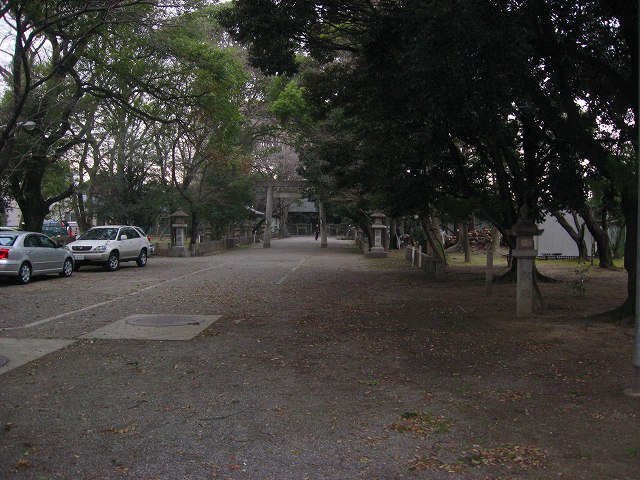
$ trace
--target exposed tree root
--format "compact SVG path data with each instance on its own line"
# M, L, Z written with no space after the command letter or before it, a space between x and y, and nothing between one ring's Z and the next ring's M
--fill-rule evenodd
M632 299L628 298L622 305L612 310L592 315L588 317L588 320L599 322L611 323L626 322L632 325L635 323L635 306Z
M499 284L515 283L517 280L517 262L514 262L512 266L503 274L498 276L494 279L494 283ZM535 265L534 266L535 280L540 283L556 283L560 282L559 280L549 277L543 274L539 271Z
M537 282L542 283L560 283L561 281L557 279L547 276L543 274L536 268L535 269L535 278Z

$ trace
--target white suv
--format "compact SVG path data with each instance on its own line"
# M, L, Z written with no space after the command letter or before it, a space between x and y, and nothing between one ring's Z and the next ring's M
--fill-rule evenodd
M96 264L103 265L106 270L111 271L117 270L121 262L135 260L139 267L144 267L147 263L148 254L150 250L150 244L148 239L138 227L130 226L99 226L90 229L79 237L76 241L69 243L67 247L73 254L76 271L81 265Z

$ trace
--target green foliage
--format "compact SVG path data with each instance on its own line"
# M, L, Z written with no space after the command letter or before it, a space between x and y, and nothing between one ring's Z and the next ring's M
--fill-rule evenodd
M294 81L289 81L281 90L271 105L270 111L283 125L294 121L304 127L310 125L311 121L310 112L310 108L305 99L305 89L301 87Z
M428 246L427 238L425 233L422 227L418 227L414 229L413 234L413 239L417 244L417 245L421 246L423 251L426 251Z
M209 222L217 234L221 234L230 223L243 221L247 216L247 210L254 200L253 186L254 182L249 172L248 165L239 158L229 157L222 161L217 163L211 168L207 169L203 176L202 185L203 192L198 208L203 219Z
M582 139L606 133L598 129L598 118L605 116L621 131L628 131L631 122L622 120L621 112L636 108L637 101L627 101L629 66L637 57L629 54L636 25L637 6L612 6L603 2L582 2L565 8L547 1L517 5L476 0L468 2L378 2L373 9L367 2L321 2L312 10L295 1L237 0L225 19L238 39L248 42L259 67L290 54L293 43L323 64L309 69L309 57L295 63L290 55L290 71L300 70L305 95L323 115L307 140L314 152L306 154L306 173L318 170L362 192L371 191L398 212L421 209L420 205L437 201L444 205L455 205L440 198L466 197L488 216L509 227L521 205L527 205L535 217L541 200L566 206L584 199L586 191L584 157L604 168L605 163L586 153ZM608 177L629 178L628 169L618 159L608 164ZM328 146L346 144L348 164ZM337 129L337 109L350 118ZM585 102L580 118L574 118L576 101ZM601 68L602 77L586 74L588 66ZM624 93L625 102L614 101L615 92ZM349 137L355 138L356 151L349 150ZM567 136L568 127L574 129L575 137ZM562 126L558 118L570 119Z
M62 161L58 161L49 166L44 174L42 190L43 194L46 198L56 197L65 193L73 183L74 182L71 167L68 162Z
M586 293L587 285L590 279L589 273L590 271L590 265L584 261L580 259L575 267L574 272L576 279L571 282L571 287L574 292L578 295L582 296Z
M167 202L165 191L161 184L138 179L138 182L129 172L119 177L112 175L108 172L101 172L96 178L93 186L94 200L94 211L100 223L108 223L137 225L147 229L162 213L166 213L165 206Z

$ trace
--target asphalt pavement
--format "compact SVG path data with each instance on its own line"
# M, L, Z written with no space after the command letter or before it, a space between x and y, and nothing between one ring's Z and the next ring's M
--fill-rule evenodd
M331 240L327 249L309 237L273 241L270 250L259 245L201 258L151 258L144 269L132 262L123 264L117 272L106 272L97 267L84 267L70 278L42 277L25 286L14 285L10 280L0 279L0 353L10 360L0 371L0 478L156 478L161 479L210 478L356 478L368 466L350 437L357 434L357 443L365 446L367 436L358 398L342 398L342 392L324 383L318 374L317 358L311 359L308 351L333 345L330 335L306 332L305 322L353 315L341 310L341 300L354 305L364 303L368 286L360 275L367 262L350 242ZM352 356L354 352L337 342L338 355ZM132 319L149 323L138 327ZM321 371L333 370L332 366L323 365ZM349 379L361 391L358 380Z

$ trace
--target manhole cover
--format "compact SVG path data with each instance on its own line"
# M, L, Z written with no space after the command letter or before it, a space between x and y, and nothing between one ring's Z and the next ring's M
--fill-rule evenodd
M194 318L189 316L156 315L147 315L141 316L135 316L126 320L126 323L136 326L163 327L168 327L192 325L200 325L200 322Z
M9 359L1 355L0 356L0 368L9 362Z

